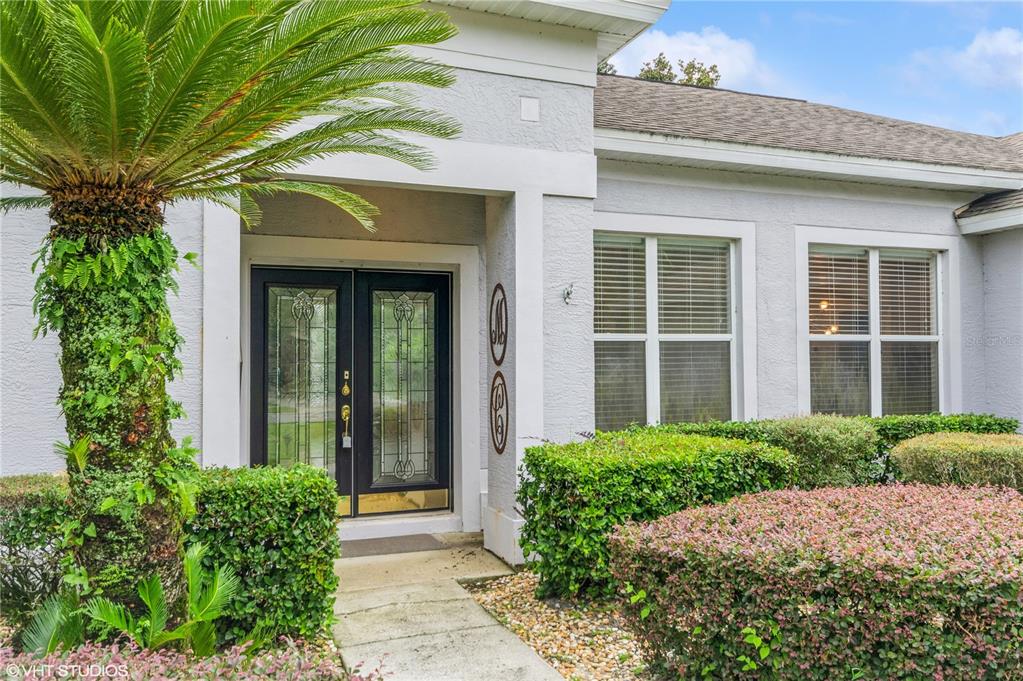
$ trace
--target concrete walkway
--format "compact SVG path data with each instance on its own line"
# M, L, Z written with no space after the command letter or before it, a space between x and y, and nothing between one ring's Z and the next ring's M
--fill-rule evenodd
M351 553L363 555L339 560L336 567L341 583L334 610L338 617L333 635L346 663L369 671L380 665L387 681L563 681L561 676L521 640L483 610L457 580L499 576L512 573L504 563L482 548L479 535L432 535L442 548L384 555L365 555L373 552L367 542ZM420 547L431 544L419 541Z

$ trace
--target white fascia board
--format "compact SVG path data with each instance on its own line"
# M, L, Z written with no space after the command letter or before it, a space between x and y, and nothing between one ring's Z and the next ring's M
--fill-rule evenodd
M594 134L594 148L598 157L614 158L615 153L643 157L650 162L674 162L683 165L687 162L765 172L775 171L781 173L826 177L877 183L899 183L919 186L952 189L972 189L984 191L1023 188L1023 173L838 155L662 135L596 127Z
M957 222L963 235L977 235L1019 228L1023 228L1023 208L1011 208L1003 210L965 218L957 218Z

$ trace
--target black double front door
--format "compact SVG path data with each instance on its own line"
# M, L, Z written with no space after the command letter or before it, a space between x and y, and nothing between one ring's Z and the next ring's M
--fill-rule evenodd
M285 466L302 463L323 468L337 482L344 515L359 515L445 509L451 506L451 326L450 274L369 270L331 270L258 267L251 271L251 464Z

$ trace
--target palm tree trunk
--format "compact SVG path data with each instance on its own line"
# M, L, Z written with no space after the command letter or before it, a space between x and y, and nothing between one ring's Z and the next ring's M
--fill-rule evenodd
M137 584L154 572L160 576L170 603L180 608L184 594L182 528L189 470L195 465L174 446L168 423L180 414L180 406L169 398L165 385L180 366L174 355L179 342L166 301L166 290L172 286L177 254L163 228L162 197L148 188L79 185L51 193L53 225L44 248L37 302L42 325L60 331L62 384L60 399L72 448L67 465L70 481L70 539L79 585L130 605L138 605ZM75 455L74 444L81 442L80 456Z

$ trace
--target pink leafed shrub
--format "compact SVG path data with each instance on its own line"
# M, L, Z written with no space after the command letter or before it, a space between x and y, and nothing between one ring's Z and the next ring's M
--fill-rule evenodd
M87 644L69 652L58 652L39 659L29 654L15 654L9 649L0 649L0 668L6 673L5 680L83 678L124 679L128 681L296 681L375 681L383 677L376 673L348 675L337 654L321 648L284 639L279 647L247 655L243 647L235 647L207 658L195 659L174 650L140 650L132 645L105 645Z
M612 572L629 590L631 624L644 641L653 663L680 678L825 679L1022 679L1023 667L1023 495L1011 489L897 485L884 487L826 488L810 491L785 490L742 496L720 505L693 508L644 524L630 524L616 530L611 539Z

